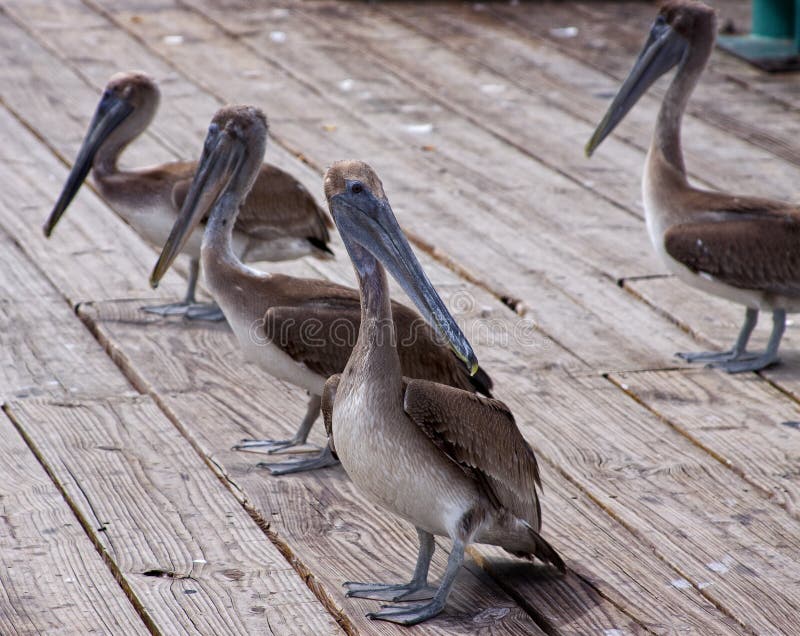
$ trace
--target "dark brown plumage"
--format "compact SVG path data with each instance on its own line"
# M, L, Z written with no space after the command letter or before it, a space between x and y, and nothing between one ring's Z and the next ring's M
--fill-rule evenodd
M359 294L357 290L321 280L296 278L273 274L270 284L282 290L280 299L273 297L275 302L264 313L263 339L276 344L294 360L326 378L343 370L351 354L357 338L361 318ZM433 330L416 312L398 302L392 301L392 313L399 356L404 375L414 378L425 379L470 391L476 391L491 397L492 381L484 371L472 377L447 346L439 343Z
M757 290L774 294L800 297L800 209L773 201L694 191L684 210L694 208L687 221L673 225L664 234L665 249L670 256L692 270L707 274L724 283L738 288Z
M295 177L274 165L264 163L261 167L255 183L242 204L234 229L249 239L241 258L248 261L248 254L257 250L258 243L287 238L302 238L308 240L314 250L331 255L328 245L330 238L329 229L333 227L329 215L319 206L314 198ZM181 162L138 173L142 180L151 179L155 182L167 179L173 181L172 198L176 210L180 210L190 187L197 167L196 162ZM200 222L204 226L208 220L207 214Z

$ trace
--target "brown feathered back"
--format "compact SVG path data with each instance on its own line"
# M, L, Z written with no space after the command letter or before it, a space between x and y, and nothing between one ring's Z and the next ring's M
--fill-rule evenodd
M254 241L268 241L287 237L309 239L324 246L330 241L329 230L333 225L328 213L318 205L315 199L296 178L276 166L265 163L261 168L257 178L241 207L235 225L236 230ZM189 164L181 164L187 176L177 181L173 189L173 203L179 211L190 188L196 165L193 161ZM209 218L205 217L201 222L205 224Z
M727 194L691 189L680 194L680 208L689 212L685 217L686 221L674 224L664 233L664 246L670 256L694 271L705 273L722 282L735 287L789 296L800 296L800 209L783 203L759 198L733 196Z
M326 281L273 275L270 283L274 289L282 289L282 298L269 298L270 306L264 314L263 338L277 345L291 357L322 377L329 377L343 371L357 340L361 316L359 294L357 290ZM403 374L409 377L429 380L469 391L478 391L486 395L491 395L492 382L488 375L482 371L472 378L464 365L447 346L438 341L432 328L412 309L393 301L392 310L397 348Z

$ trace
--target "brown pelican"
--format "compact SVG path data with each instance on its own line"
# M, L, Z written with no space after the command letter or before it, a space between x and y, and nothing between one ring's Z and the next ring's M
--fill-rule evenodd
M372 500L417 527L420 544L416 568L408 584L345 583L348 595L386 600L433 599L427 603L409 606L388 606L367 616L403 624L416 624L441 612L462 562L466 545L472 541L497 545L518 556L543 559L563 570L565 566L556 551L540 536L541 512L536 490L539 479L536 457L517 427L511 412L502 402L434 382L404 377L392 332L392 313L384 265L398 282L430 324L444 337L458 357L474 372L479 367L473 350L423 271L397 223L379 178L367 164L350 160L332 165L325 178L325 190L331 212L356 270L361 296L361 323L357 342L343 373L328 379L323 397L323 411L329 436L342 464L354 483ZM434 535L448 536L454 541L443 580L436 591L427 585L428 570L434 548Z
M127 72L114 75L105 88L77 158L57 202L44 226L44 233L48 238L92 168L95 183L102 195L145 240L157 247L162 246L177 218L197 166L196 162L177 162L131 171L120 170L117 165L119 157L127 145L146 129L154 117L160 98L158 87L151 78L141 72ZM279 168L264 164L239 214L233 237L233 249L241 259L279 261L310 255L324 258L332 255L327 246L331 224L328 216L299 181ZM191 258L189 284L184 302L146 309L159 314L185 313L190 318L221 319L219 309L195 303L195 289L197 281L202 230L198 230L186 243L184 250Z
M655 80L677 65L677 71L663 99L646 162L643 180L643 194L648 232L659 256L670 272L686 283L703 291L746 305L745 322L733 347L723 352L678 353L688 361L703 361L732 373L762 369L778 360L778 349L785 327L786 313L800 310L800 251L796 248L800 237L800 207L782 202L697 189L688 183L681 148L680 125L688 100L711 54L716 34L716 13L703 3L680 0L666 3L661 9L651 29L648 39L633 68L586 147L587 155L591 153L616 126ZM748 352L746 347L760 310L772 311L774 326L765 352L756 354Z
M202 241L201 256L208 289L228 320L246 356L274 376L307 390L311 395L306 416L293 439L287 440L246 441L237 448L263 447L272 452L303 445L320 411L320 400L326 378L344 369L355 342L360 316L359 294L357 290L322 280L297 278L259 272L242 264L235 254L233 229L243 201L257 177L266 146L267 126L265 116L256 108L231 105L218 111L211 124L197 172L180 214L152 274L151 282L156 285L202 219L208 218ZM471 377L448 348L438 342L433 332L416 312L394 302L394 316L402 366L407 376L432 380L470 391L478 390L488 395L492 382L485 373ZM313 459L261 465L278 474L314 469L335 463L328 445Z

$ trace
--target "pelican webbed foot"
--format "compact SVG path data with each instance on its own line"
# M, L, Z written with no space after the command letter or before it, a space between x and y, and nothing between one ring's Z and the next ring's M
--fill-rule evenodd
M428 585L424 582L412 582L405 584L397 584L350 582L346 582L342 585L346 590L346 596L351 597L394 602L405 601L415 601L431 599L435 596L436 588Z
M741 360L748 360L756 357L758 355L748 352L738 351L734 348L721 352L679 352L674 355L690 363L697 362L706 362L710 366L714 366L715 363L722 363Z
M273 454L291 449L291 452L321 451L320 457L326 450L307 443L307 439L313 425L320 413L321 403L321 396L310 394L305 416L294 436L290 439L285 440L255 439L244 439L232 449L237 450Z
M753 371L759 371L779 361L778 350L785 329L786 313L784 309L774 309L773 314L773 328L765 351L760 354L746 352L746 346L757 319L758 311L748 307L745 321L736 343L726 358L723 353L715 357L708 356L701 358L698 353L693 359L706 361L708 367L720 369L732 374Z
M353 597L387 601L407 601L433 599L437 589L428 585L427 579L431 560L435 550L435 540L433 534L416 527L419 543L419 549L414 573L410 582L405 584L346 582L342 585L346 590L346 597Z
M218 322L225 319L224 315L219 307L215 304L211 304L181 301L162 305L150 306L145 306L141 307L142 311L158 315L163 317L170 316L181 315L190 320L198 320Z
M379 611L368 613L367 617L374 620L381 620L404 625L413 625L419 623L435 616L442 612L457 574L464 560L465 543L459 539L455 539L449 556L446 570L441 583L429 603L407 606L382 606ZM425 580L427 580L427 568L433 553L433 536L418 529L420 540L420 552L415 573L415 579L420 575L423 564ZM425 540L430 539L430 554L425 554Z
M705 362L707 367L720 368L727 371L729 367L735 369L741 367L741 371L754 369L746 368L763 356L755 353L747 352L746 348L753 330L757 324L758 310L751 308L747 308L744 322L741 329L736 342L731 349L721 352L679 352L676 356L690 363L697 362Z
M187 307L184 315L185 319L196 321L220 322L225 320L225 315L216 303L195 303Z
M759 355L754 354L745 358L741 358L728 361L714 362L706 366L720 369L732 374L753 371L758 371L778 362L779 358L776 351L774 354L768 351Z
M269 470L272 475L282 475L300 472L306 472L336 465L340 462L334 458L329 446L326 446L319 454L312 458L308 459L273 463L269 462L260 462L255 465L259 468L263 468Z
M323 450L319 446L307 443L306 440L301 440L294 436L293 438L285 440L259 439L244 439L232 447L232 450L255 452L270 454L277 454L283 452L294 452L292 453L320 451Z
M225 320L224 314L216 303L198 303L195 298L196 287L199 273L199 260L192 258L190 262L189 276L186 293L183 301L162 305L141 307L145 312L163 316L181 315L190 320L199 320L213 322L217 322Z
M410 606L382 606L381 610L366 614L367 617L373 620L381 620L395 623L403 625L414 625L433 617L441 613L445 606L445 600L435 598L429 603Z
M381 620L406 625L416 624L435 616L443 610L452 585L464 559L464 543L459 540L454 541L453 548L449 557L446 571L439 588L434 588L427 583L429 568L435 548L435 542L432 534L417 527L420 546L414 573L411 581L407 584L362 583L348 582L344 583L347 597L353 597L392 601L407 601L431 599L429 603L401 606L382 606L379 611L368 613L367 617L374 620Z

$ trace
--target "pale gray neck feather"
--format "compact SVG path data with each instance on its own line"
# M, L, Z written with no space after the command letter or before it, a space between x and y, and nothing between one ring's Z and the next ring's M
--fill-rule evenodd
M652 146L657 149L670 165L685 176L685 167L681 145L681 128L682 118L687 106L689 99L706 64L711 52L711 46L705 47L692 47L678 69L666 93L659 111Z
M353 262L358 280L361 299L361 322L357 342L347 366L361 366L361 371L371 375L369 368L379 373L386 379L401 378L399 358L396 348L396 334L392 315L389 289L385 269L370 252L355 242L343 237L346 246Z
M95 155L93 162L93 168L96 178L101 179L119 173L118 163L119 157L124 149L128 145L129 141L115 141L110 139L103 143L100 147Z

